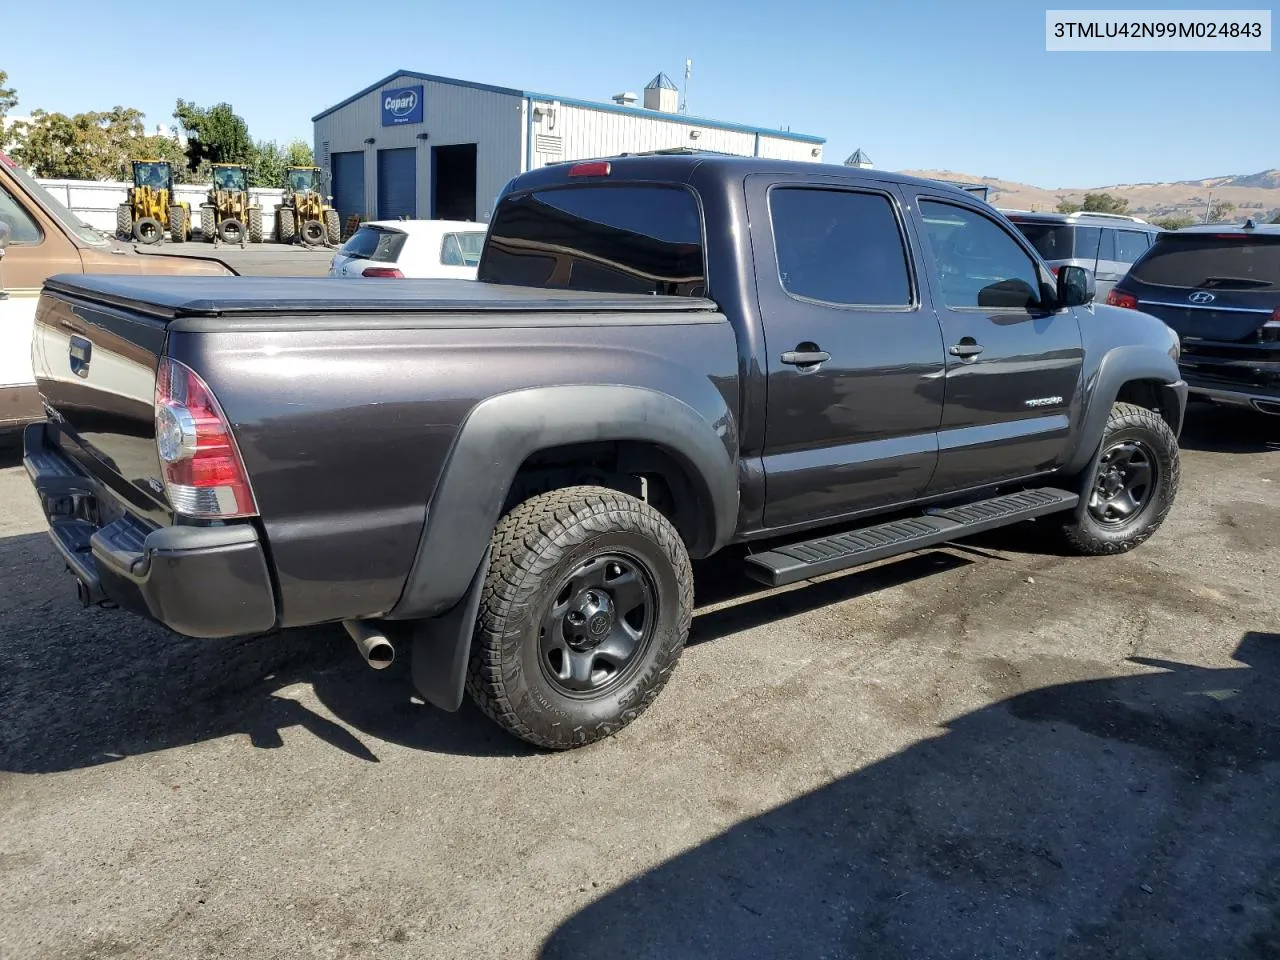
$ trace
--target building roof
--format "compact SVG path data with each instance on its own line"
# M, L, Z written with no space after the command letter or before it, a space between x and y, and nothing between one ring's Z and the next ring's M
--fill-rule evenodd
M653 89L678 90L677 86L673 82L664 72L660 72L645 87L646 90Z
M351 104L360 98L401 78L411 79L456 86L546 102L557 101L562 104L607 112L631 115L707 128L764 135L805 143L824 144L827 140L822 137L681 114L668 114L642 108L547 94L462 80L408 70L398 70L312 117L312 122L316 122Z

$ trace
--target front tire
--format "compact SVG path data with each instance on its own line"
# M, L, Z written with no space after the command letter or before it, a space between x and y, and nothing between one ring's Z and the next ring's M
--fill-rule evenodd
M262 215L262 211L260 207L253 207L248 212L248 223L247 227L248 241L255 244L262 243L264 239L264 233Z
M118 239L127 240L133 237L133 225L132 208L130 204L120 204L117 208L116 231Z
M175 205L170 208L169 215L169 224L171 241L175 243L183 243L188 239L190 232L187 210L183 207Z
M332 246L336 246L340 244L341 240L341 224L339 214L337 210L331 208L324 211L324 220L327 238L327 243Z
M1155 411L1127 403L1113 404L1102 438L1100 457L1083 495L1086 501L1073 521L1063 525L1061 533L1068 549L1083 555L1119 554L1134 549L1155 533L1173 505L1180 480L1180 455L1176 437L1164 419Z
M277 212L277 242L282 243L293 243L296 237L296 221L293 209L281 206Z
M513 735L543 748L564 749L582 746L616 733L646 710L665 686L682 652L691 622L693 599L692 576L688 555L678 533L664 516L644 502L606 488L585 486L562 489L532 498L511 511L498 524L492 537L492 563L484 586L467 679L468 693L487 715Z

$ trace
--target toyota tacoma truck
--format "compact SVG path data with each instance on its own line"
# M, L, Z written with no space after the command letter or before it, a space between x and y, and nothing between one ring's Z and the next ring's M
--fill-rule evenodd
M1030 519L1079 554L1112 554L1135 548L1158 529L1175 497L1186 386L1179 376L1177 337L1147 314L1093 303L1092 274L1070 265L1053 275L1027 241L999 212L956 187L887 173L753 159L701 156L636 156L550 166L516 178L494 211L476 280L55 277L44 286L32 347L46 421L25 431L25 464L82 602L132 609L192 638L214 638L341 622L374 667L408 650L412 682L427 702L454 711L467 693L504 729L542 748L571 748L612 734L642 713L670 679L691 626L694 560L731 548L747 575L768 585L788 584Z

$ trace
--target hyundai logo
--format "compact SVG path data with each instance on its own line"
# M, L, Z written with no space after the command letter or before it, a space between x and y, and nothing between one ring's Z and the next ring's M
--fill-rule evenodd
M1189 296L1189 302L1197 304L1207 304L1212 302L1216 299L1214 294L1204 291L1197 291Z

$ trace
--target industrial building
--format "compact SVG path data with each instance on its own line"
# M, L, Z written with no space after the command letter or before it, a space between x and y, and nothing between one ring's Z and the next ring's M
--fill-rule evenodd
M487 221L495 198L512 177L544 165L576 159L680 148L780 159L821 161L825 138L690 116L681 111L678 89L665 74L658 74L643 91L643 98L624 92L603 103L538 93L400 70L313 117L316 162L330 174L335 205L345 222L353 214L365 219L430 218Z

